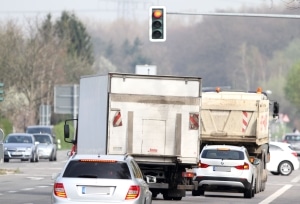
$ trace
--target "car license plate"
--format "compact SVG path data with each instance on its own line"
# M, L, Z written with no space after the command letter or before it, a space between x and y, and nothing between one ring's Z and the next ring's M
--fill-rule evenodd
M22 153L20 152L12 152L11 155L18 156L18 155L22 155Z
M213 169L213 171L219 171L226 172L230 172L231 171L231 167L223 166L214 166Z
M88 186L81 186L81 193L84 194L96 194L109 195L110 193L110 187L104 187Z

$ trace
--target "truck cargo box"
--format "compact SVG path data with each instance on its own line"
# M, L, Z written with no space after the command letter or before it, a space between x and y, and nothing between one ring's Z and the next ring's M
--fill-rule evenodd
M183 77L110 73L106 75L86 76L81 78L80 83L80 103L78 127L78 141L77 150L79 154L130 154L134 156L137 161L152 162L174 162L194 164L198 162L200 143L200 138L199 115L201 103L201 78L193 77Z

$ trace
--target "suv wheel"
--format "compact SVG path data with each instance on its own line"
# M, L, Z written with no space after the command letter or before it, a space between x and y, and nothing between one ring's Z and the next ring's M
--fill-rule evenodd
M283 161L279 164L278 169L281 175L286 176L290 175L292 173L293 169L293 168L292 164L288 161Z
M254 183L251 183L250 188L249 189L245 189L244 194L244 198L252 198L254 193L253 190L253 185L252 184Z

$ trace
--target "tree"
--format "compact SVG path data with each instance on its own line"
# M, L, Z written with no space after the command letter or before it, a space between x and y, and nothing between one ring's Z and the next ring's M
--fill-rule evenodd
M72 14L66 11L64 11L61 16L59 20L56 21L55 26L56 33L59 38L64 41L66 40L67 42L68 54L72 57L78 58L83 61L85 61L92 65L94 61L93 52L91 41L91 37L88 34L85 27L82 22L81 23L75 15L76 14Z
M286 83L285 88L284 86L285 94L286 98L293 104L297 107L298 110L300 110L300 78L299 80L300 72L300 61L298 62L292 66L292 67L289 71L287 76Z

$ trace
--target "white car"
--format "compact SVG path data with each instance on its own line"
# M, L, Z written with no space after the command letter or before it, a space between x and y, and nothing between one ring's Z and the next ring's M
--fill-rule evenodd
M271 172L273 175L277 175L281 174L282 175L287 176L291 174L293 170L295 170L299 169L299 161L297 155L297 153L293 150L292 149L290 144L281 142L270 142L270 160L267 164L267 170Z
M130 204L152 204L152 194L148 185L149 182L155 182L155 180L151 180L147 178L147 183L144 179L144 177L138 165L132 157L128 155L81 155L75 154L74 156L70 157L62 172L55 179L51 200L51 204L86 204L91 203L96 204L119 204L123 203Z
M204 195L204 191L222 191L220 192L230 191L240 193L244 193L244 198L250 198L254 197L256 185L255 184L257 174L255 165L259 164L261 160L254 159L253 164L245 147L225 145L206 145L202 150L200 154L200 159L198 168L193 169L196 175L194 180L198 182L199 184L198 190L193 190L191 195L195 196Z

